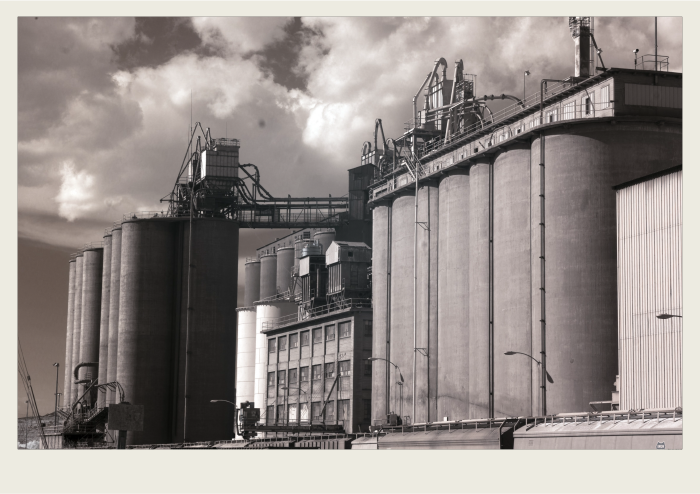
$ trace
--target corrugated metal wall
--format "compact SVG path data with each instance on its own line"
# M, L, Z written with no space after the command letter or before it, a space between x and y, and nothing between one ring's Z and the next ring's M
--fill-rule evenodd
M649 106L671 108L682 108L682 87L677 87L657 86L625 83L625 104L630 105Z
M620 409L661 408L682 406L682 318L658 319L656 315L665 314L682 315L682 170L617 190L618 288Z

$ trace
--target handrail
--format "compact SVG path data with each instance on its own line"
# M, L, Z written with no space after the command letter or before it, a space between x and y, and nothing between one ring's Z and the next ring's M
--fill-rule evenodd
M336 311L355 308L372 308L371 299L345 299L334 302L307 310L303 310L301 314L295 313L262 322L262 330L265 331L274 329L298 322L307 320L324 315L332 313Z

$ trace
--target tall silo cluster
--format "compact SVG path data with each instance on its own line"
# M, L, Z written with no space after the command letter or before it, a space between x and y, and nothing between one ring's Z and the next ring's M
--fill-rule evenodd
M125 401L144 406L144 431L129 431L126 444L150 444L180 441L203 441L232 437L234 412L233 407L211 404L212 399L235 401L234 372L237 278L238 223L229 220L209 218L140 218L133 214L107 233L102 243L88 246L70 261L69 301L73 304L68 316L67 348L73 347L69 359L66 351L66 403L73 405L83 392L84 386L75 384L74 369L81 364L78 379L86 383L95 379L101 384L117 381L123 389ZM108 390L96 394L98 408L117 402L120 396Z

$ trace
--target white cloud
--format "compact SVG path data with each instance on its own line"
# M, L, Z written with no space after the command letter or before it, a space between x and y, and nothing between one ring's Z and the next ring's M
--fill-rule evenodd
M288 18L270 17L195 17L193 21L193 25L205 44L215 47L229 53L245 53L260 50L266 45L283 37L283 27L289 20Z
M71 222L95 208L93 202L95 195L94 186L95 178L84 170L76 171L76 167L74 163L67 161L62 163L60 168L61 182L60 191L55 201L59 204L59 215Z

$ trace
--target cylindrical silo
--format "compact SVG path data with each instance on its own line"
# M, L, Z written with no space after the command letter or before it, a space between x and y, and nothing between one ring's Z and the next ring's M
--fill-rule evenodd
M436 400L438 357L438 267L439 209L439 191L437 183L426 183L419 188L418 199L418 221L420 225L418 229L417 288L417 331L416 346L424 350L416 352L416 413L415 422L435 421L437 416L437 404Z
M192 248L191 263L190 321L188 331L186 313L180 319L180 374L182 378L180 385L182 393L178 399L177 423L178 427L176 441L207 441L233 438L235 409L224 404L211 404L212 398L236 402L234 377L236 369L235 358L230 358L236 353L236 314L238 267L238 256L230 254L238 251L239 227L237 222L224 219L201 218L194 220L191 241ZM180 307L186 307L187 295L187 266L189 262L190 221L180 221L181 236L182 296ZM189 356L185 362L185 349L189 347ZM179 424L184 424L181 438Z
M260 282L261 278L260 274L261 268L261 264L259 260L251 260L245 263L245 274L244 297L244 307L252 307L254 302L260 299Z
M538 366L530 359L522 355L505 356L506 350L531 354L532 329L531 322L531 301L530 204L530 142L522 142L510 146L496 156L493 166L493 246L494 338L494 416L525 416L536 413L537 396L532 396L532 371Z
M64 389L63 393L64 401L64 406L70 406L71 387L72 377L71 379L72 366L73 340L75 297L76 262L74 258L69 261L69 282L68 301L67 318L66 345L64 365Z
M297 307L295 303L286 301L269 301L256 304L256 333L255 356L255 378L254 401L256 407L261 409L261 413L264 414L265 397L267 392L267 364L268 360L267 349L267 339L266 335L262 333L264 323L281 317L293 314L297 312Z
M414 236L415 206L415 200L412 190L405 195L395 198L392 207L391 266L391 330L390 347L391 361L400 368L405 380L402 391L396 383L399 379L392 379L392 385L395 391L391 393L394 403L394 411L402 416L408 416L413 423L412 411L413 361L413 309L414 305L413 286ZM399 400L402 393L403 399Z
M73 327L73 345L71 362L70 377L71 388L70 399L67 403L72 406L72 405L78 397L78 385L75 383L76 379L74 373L74 369L80 362L80 352L82 301L83 271L83 261L84 255L82 251L76 255L75 286L74 306Z
M611 187L661 170L682 162L682 136L680 126L670 125L661 126L654 122L618 122L613 125L593 122L565 129L557 127L545 136L544 153L540 155L540 140L535 138L532 145L532 173L533 303L533 356L539 360L541 335L540 320L540 205L540 163L544 163L545 229L546 357L547 369L555 382L547 385L547 413L588 411L590 401L610 400L617 371L617 297L616 223L615 194ZM541 384L539 374L533 385Z
M489 367L490 298L489 293L491 288L490 279L490 180L491 166L488 158L480 158L471 168L469 174L469 223L468 227L469 249L468 267L469 319L468 329L469 367L468 375L469 389L469 418L484 418L489 417L490 372ZM459 326L451 326L452 331ZM445 362L444 354L441 363ZM441 319L441 327L445 327ZM441 344L443 338L441 333Z
M118 342L120 284L122 231L121 224L112 229L111 273L110 278L109 332L107 382L115 382L117 378ZM116 391L108 390L108 403L118 403L119 397Z
M255 357L256 335L256 311L255 307L244 307L237 310L238 319L237 324L236 369L236 405L246 401L255 402Z
M80 355L80 363L98 363L100 347L100 323L102 296L103 248L91 247L84 250L83 261L83 275L82 298ZM98 368L93 366L84 366L79 371L79 380L94 379L98 378ZM80 385L81 389L88 384Z
M260 300L273 296L277 293L276 289L277 285L277 255L275 254L263 255L260 260L261 264L260 275Z
M448 173L440 182L439 191L438 294L438 381L437 386L438 406L437 419L442 420L445 416L450 420L469 418L469 394L469 283L470 179L468 171L464 169L457 169Z
M111 280L112 237L111 231L103 236L103 259L101 297L100 331L99 334L99 364L98 383L103 384L108 383L107 378L109 362L109 315ZM107 402L106 390L98 392L98 407L104 407Z
M314 233L313 238L318 244L322 245L322 251L325 255L325 253L335 238L335 230L325 230Z
M292 273L292 269L294 265L295 252L292 246L279 248L277 251L276 282L276 286L280 293L286 292L291 288Z
M143 431L128 431L127 445L165 443L171 440L170 414L171 382L171 339L174 332L174 296L176 276L176 261L177 223L168 219L149 219L145 220L129 220L122 223L117 380L124 389L126 402L144 406Z
M380 203L373 208L373 225L372 241L374 248L372 252L372 282L373 328L372 357L390 360L388 343L390 335L388 328L389 308L390 265L391 205L386 203ZM372 362L372 425L379 419L383 424L387 414L393 411L388 393L394 389L390 380L392 369L389 363L382 360Z

